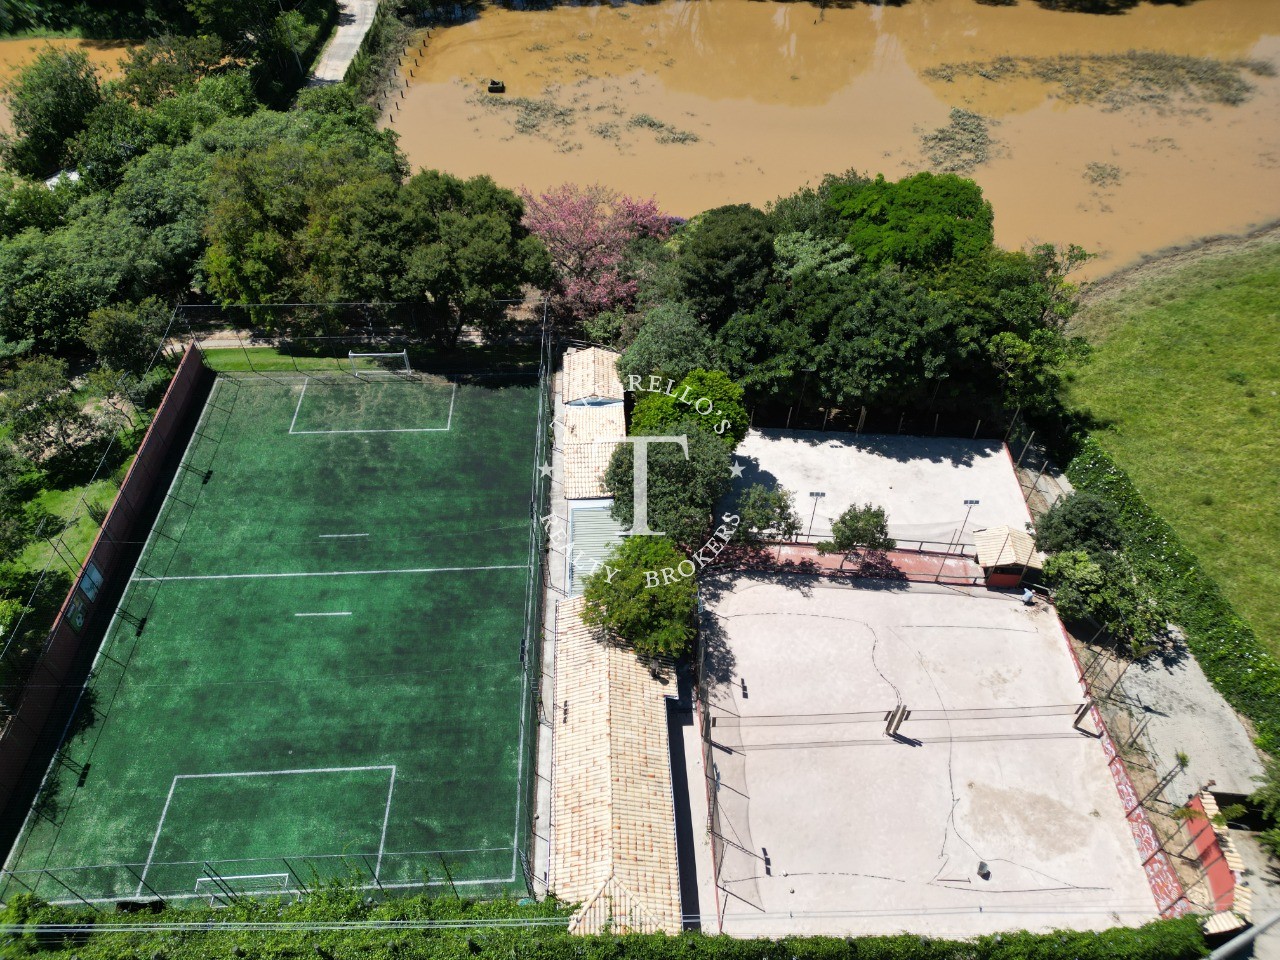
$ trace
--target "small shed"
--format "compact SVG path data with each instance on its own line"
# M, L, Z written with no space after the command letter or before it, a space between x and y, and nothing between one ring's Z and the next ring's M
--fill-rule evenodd
M991 587L1017 587L1021 585L1026 572L1030 570L1038 572L1043 569L1045 555L1036 548L1033 536L1026 531L1005 525L975 531L973 537L979 566L983 569L987 585Z

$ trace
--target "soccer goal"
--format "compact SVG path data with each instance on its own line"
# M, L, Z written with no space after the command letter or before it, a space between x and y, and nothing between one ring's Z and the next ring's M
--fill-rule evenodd
M349 351L349 360L352 373L358 376L375 375L407 376L413 374L407 350L398 352L359 352Z

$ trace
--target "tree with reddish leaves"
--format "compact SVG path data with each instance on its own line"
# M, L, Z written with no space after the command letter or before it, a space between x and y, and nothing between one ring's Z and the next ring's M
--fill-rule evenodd
M637 200L597 184L584 187L566 183L537 195L525 190L522 194L525 205L524 224L529 231L542 240L550 253L557 280L557 313L576 324L621 304L629 303L637 292L637 281L624 270L625 251L631 242L642 237L664 238L670 232L670 218L661 213L654 199Z

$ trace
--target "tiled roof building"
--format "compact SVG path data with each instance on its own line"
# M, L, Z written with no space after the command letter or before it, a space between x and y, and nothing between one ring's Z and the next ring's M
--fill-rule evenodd
M550 886L558 900L582 904L569 925L573 933L681 931L681 905L668 738L666 697L676 695L675 677L667 664L652 668L639 662L631 650L604 642L581 621L582 597L558 604L555 656L555 701L553 708L552 856Z

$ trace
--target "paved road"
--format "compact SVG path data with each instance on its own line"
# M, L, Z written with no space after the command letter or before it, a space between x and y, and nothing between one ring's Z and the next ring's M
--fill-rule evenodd
M339 0L338 26L333 37L317 63L310 81L312 85L342 82L347 71L372 23L379 0Z

